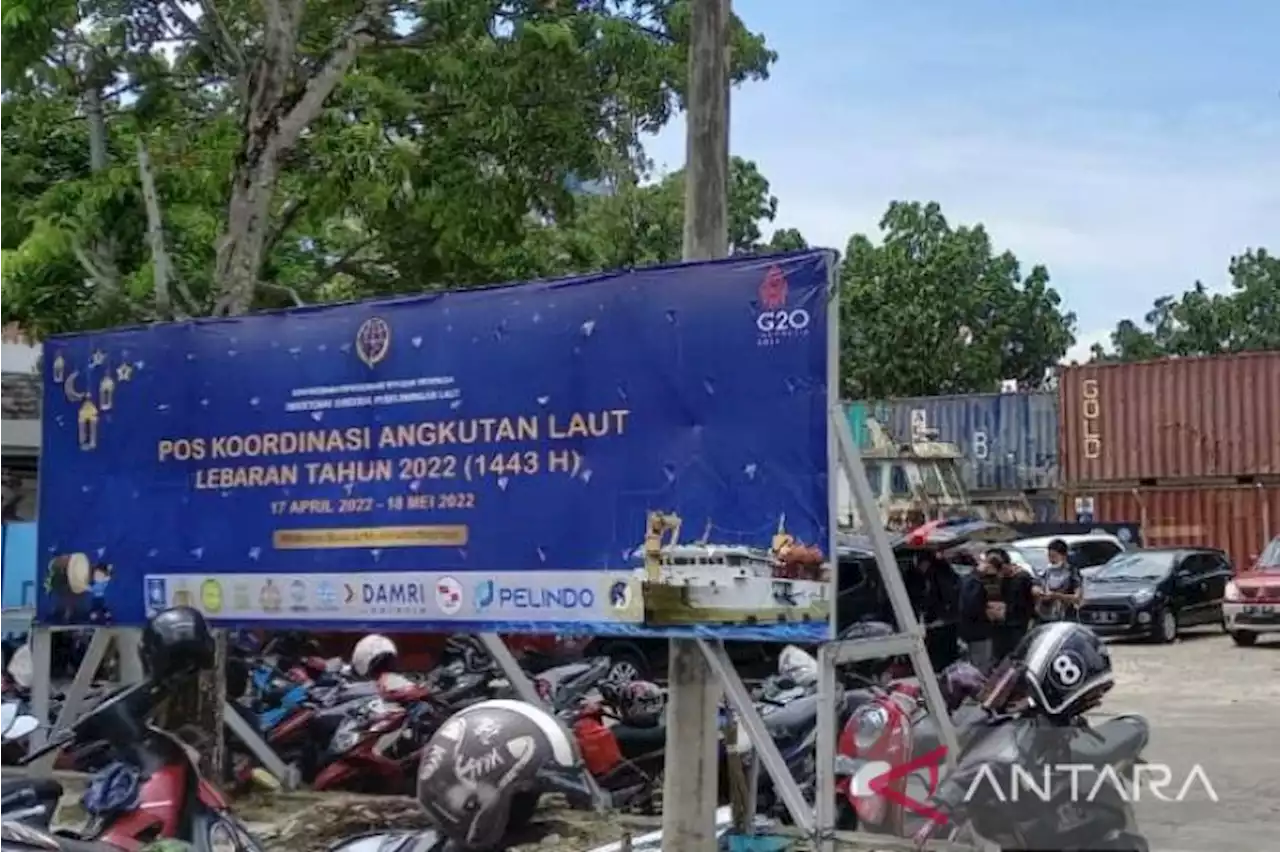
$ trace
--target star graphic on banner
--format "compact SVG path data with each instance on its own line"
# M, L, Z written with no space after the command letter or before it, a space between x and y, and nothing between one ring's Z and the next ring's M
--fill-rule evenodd
M96 367L101 366L106 360L106 355L100 350L96 350L91 357L91 366Z
M116 376L118 381L123 382L130 381L133 368L129 363L121 363L116 370Z

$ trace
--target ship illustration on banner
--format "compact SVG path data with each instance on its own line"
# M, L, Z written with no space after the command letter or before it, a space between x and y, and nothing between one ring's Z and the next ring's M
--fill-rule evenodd
M663 512L649 512L644 543L634 554L642 566L635 570L641 581L645 625L662 626L697 624L748 625L828 620L831 610L831 569L820 549L800 543L785 531L785 517L781 519L769 548L709 542L711 526L701 540L687 544L678 543L682 520L676 515Z

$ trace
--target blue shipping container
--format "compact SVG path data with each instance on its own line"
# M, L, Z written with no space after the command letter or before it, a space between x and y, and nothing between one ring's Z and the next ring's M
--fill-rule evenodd
M36 522L14 522L4 524L3 545L2 588L4 609L35 606L35 589L37 576L36 541Z
M1058 402L1056 393L1027 393L984 394L854 402L846 407L855 439L864 447L868 441L864 424L867 416L876 417L896 440L904 442L924 429L936 430L936 440L956 443L965 457L962 466L965 485L972 490L1022 490L1058 488Z

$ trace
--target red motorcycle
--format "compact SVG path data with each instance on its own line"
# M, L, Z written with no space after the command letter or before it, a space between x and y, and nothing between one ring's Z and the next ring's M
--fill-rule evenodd
M946 756L936 718L929 713L919 684L911 681L894 681L883 687L876 687L876 696L849 716L837 739L836 769L840 827L904 837L916 829L905 802L926 802L937 788ZM962 744L965 730L987 714L980 704L965 703L981 693L984 683L981 673L966 662L957 662L939 675L940 688Z
M231 812L225 796L199 774L199 753L173 735L145 721L157 701L159 688L148 681L122 690L97 706L65 733L22 761L26 765L52 751L81 742L102 740L108 742L118 761L96 775L84 795L84 807L90 820L82 832L43 832L35 822L23 830L39 832L44 838L39 843L6 836L6 844L64 849L68 852L88 852L88 845L99 846L106 852L135 851L159 839L178 839L191 845L199 852L235 850L239 852L262 852L259 845ZM5 801L22 798L21 782L5 784ZM32 797L49 798L33 778L31 786Z

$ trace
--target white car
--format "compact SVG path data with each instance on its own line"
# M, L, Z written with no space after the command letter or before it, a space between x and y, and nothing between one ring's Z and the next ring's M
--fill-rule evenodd
M1011 542L1008 549L1013 560L1021 566L1028 566L1036 577L1041 577L1048 566L1048 545L1056 539L1060 539L1068 546L1068 563L1080 569L1082 576L1087 577L1095 570L1126 549L1125 544L1116 536L1106 533L1090 533L1086 534L1073 534L1022 539Z

